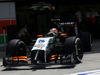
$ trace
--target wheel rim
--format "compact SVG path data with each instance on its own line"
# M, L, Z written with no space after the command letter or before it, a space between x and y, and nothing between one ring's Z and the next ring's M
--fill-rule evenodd
M82 48L83 50L82 45L79 38L77 38L75 42L76 54L78 62L79 60L80 62L83 56L83 52Z
M19 56L26 56L26 45L21 41L20 41L18 46L17 47L17 51Z

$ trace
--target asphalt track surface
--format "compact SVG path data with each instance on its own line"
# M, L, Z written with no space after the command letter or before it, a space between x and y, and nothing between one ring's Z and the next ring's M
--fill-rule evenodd
M18 67L8 68L1 66L0 67L0 75L100 75L100 39L96 39L98 40L93 40L92 51L90 52L85 52L82 60L82 63L76 64L76 66L74 67L70 67L67 65L51 65L47 66L45 65L33 66L35 65L31 66L22 66ZM1 50L0 53L0 65L2 65L2 59L5 55L4 50L2 50L0 49ZM96 71L95 72L95 73L92 72Z

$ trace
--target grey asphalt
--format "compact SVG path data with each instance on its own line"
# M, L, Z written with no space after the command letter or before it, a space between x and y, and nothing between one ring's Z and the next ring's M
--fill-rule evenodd
M44 69L42 64L42 69L41 66L32 66L34 67L30 66L32 67L28 66L22 66L14 68L10 68L0 67L0 75L8 75L6 74L11 75L70 75L72 73L82 72L96 70L100 70L100 39L95 39L97 40L93 40L92 51L90 52L85 52L82 60L82 63L77 64L75 67L71 68L65 65L54 65L46 66L46 68L45 68ZM0 48L1 52L0 50L0 65L2 65L2 59L5 55L5 53L2 47L2 51ZM44 66L45 67L45 64Z

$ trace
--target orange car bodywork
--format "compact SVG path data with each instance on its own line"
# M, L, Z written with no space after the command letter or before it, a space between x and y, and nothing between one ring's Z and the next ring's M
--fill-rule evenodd
M15 56L14 58L13 56L13 61L24 61L28 62L27 56Z
M59 59L57 60L61 59L61 55L60 54L58 55L52 55L50 59L51 60L52 60ZM57 57L57 58L56 59L56 57Z

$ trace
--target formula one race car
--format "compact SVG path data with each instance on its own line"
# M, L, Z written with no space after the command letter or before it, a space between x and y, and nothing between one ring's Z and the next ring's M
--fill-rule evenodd
M19 39L14 39L9 42L6 49L6 56L7 57L3 58L3 66L16 66L23 65L34 64L34 65L46 63L53 64L65 64L69 63L72 65L70 66L75 66L75 63L80 63L83 57L83 53L85 48L84 49L83 44L81 40L83 40L87 42L88 42L88 38L87 35L83 38L82 39L78 36L70 36L66 33L60 32L55 28L52 28L48 34L44 35L38 35L38 37L36 41L32 47L31 50L31 58L30 56L31 62L30 64L29 61L30 61L29 59L28 61L29 57L27 57L27 47L23 41ZM69 24L70 23L62 24L62 26L67 26L72 25L76 26L74 24L76 23L72 22ZM86 34L88 33L83 33ZM83 34L82 35L83 37ZM89 41L90 43L90 40Z

